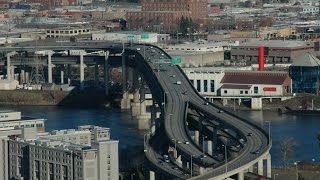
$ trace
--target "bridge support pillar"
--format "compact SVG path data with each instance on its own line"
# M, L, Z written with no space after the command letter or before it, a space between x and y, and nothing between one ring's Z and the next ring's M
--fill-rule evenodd
M194 137L194 139L195 143L199 145L199 139L200 135L199 137L199 131L195 130Z
M223 106L226 106L228 103L228 99L222 99L223 102L222 103Z
M150 128L149 123L149 118L150 118L148 114L146 112L146 104L145 95L145 91L144 87L141 87L140 90L140 111L139 115L135 117L138 122L138 129L148 129ZM130 98L129 101L130 103Z
M139 95L139 91L137 90L135 90L133 94L133 102L131 102L131 115L134 117L138 116L139 114L140 116L140 108Z
M63 84L64 84L64 66L62 66L60 72L60 83Z
M271 169L271 154L268 154L267 157L267 177L270 178L271 178L272 174Z
M244 172L242 171L240 172L239 172L237 176L237 180L244 180Z
M263 159L260 159L258 162L258 175L264 176L263 175Z
M176 161L177 163L182 165L183 164L181 159L181 155L179 155L178 157L177 155Z
M69 86L71 82L71 66L69 63L67 66L67 71L68 81Z
M149 180L155 180L155 172L150 170L149 173Z
M203 167L199 167L199 173L202 174L206 171L206 168Z
M152 134L155 133L156 129L156 125L157 113L157 108L155 102L153 101L151 112L151 121L150 119L151 130Z
M212 156L213 155L212 151L213 153L213 144L211 140L208 140L207 143L207 150L208 154Z
M30 73L29 72L25 72L25 83L29 83L30 79Z
M13 80L15 80L15 66L11 66L10 70L11 72L10 71L11 77L10 79Z
M261 110L262 108L262 98L251 98L251 109L256 110Z
M238 98L238 104L240 107L242 100L241 98Z
M80 52L80 89L83 90L84 90L84 52Z
M26 83L25 82L25 72L22 68L20 74L20 84Z
M182 160L182 168L187 169L189 168L189 165L187 160L183 159ZM181 159L181 156L180 157Z
M106 51L104 55L105 55L104 68L104 79L105 91L105 95L108 96L109 94L109 66L108 61L109 55L109 51Z
M248 168L248 172L254 173L253 172L253 166L251 166Z
M50 53L48 53L47 57L48 55L48 63L47 61L48 65L47 64L48 71L48 83L52 83L52 59L51 61L52 54Z
M11 59L10 58L11 54L9 53L7 53L7 80L11 80Z
M123 96L121 100L121 108L122 110L126 110L130 109L130 99L129 94L126 90L124 93L123 91Z

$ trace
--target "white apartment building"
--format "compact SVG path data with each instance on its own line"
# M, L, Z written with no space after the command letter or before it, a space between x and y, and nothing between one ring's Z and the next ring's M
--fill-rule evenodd
M0 163L0 179L30 179L41 180L45 179L60 180L110 180L119 179L118 148L119 141L110 139L110 129L96 126L79 126L78 130L72 129L62 130L43 133L37 133L35 128L23 128L15 138L3 136L0 130L0 161L4 163Z
M3 110L5 111L0 111L0 131L11 130L15 129L16 128L23 128L25 127L30 128L28 127L36 128L38 132L43 132L45 131L44 126L44 119L39 118L23 117L21 116L21 112L17 112L8 110Z

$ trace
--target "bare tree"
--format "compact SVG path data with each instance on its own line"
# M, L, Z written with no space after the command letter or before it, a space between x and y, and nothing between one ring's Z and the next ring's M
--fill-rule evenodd
M296 142L295 142L294 138L290 137L284 137L280 139L279 145L280 157L283 164L284 168L286 168L290 159L291 159L294 152L295 146L296 146Z

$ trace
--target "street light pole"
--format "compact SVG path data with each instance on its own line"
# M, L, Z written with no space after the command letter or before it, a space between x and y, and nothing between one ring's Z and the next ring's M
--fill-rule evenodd
M192 160L194 155L191 155L190 169L191 178L192 176L193 178L193 169Z
M295 161L297 162L294 162L294 164L296 168L296 180L300 179L298 177L298 165L299 161Z
M203 157L205 157L205 144L204 141L205 143L205 138L206 138L208 137L203 135L202 138L202 143L203 153Z
M227 148L226 144L224 144L225 154L225 173L227 174L228 169L227 164L228 163L227 160Z

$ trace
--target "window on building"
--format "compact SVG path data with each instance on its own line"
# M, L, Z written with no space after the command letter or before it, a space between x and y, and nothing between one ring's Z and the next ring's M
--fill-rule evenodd
M248 91L245 91L245 94L248 94Z
M215 92L214 80L210 80L210 92Z
M258 94L258 87L256 85L254 88L254 94Z
M243 90L240 90L240 94L243 94Z
M200 92L201 90L201 81L199 80L197 80L197 91Z
M208 92L208 81L206 80L204 80L204 92Z
M224 90L224 94L227 94L227 90Z

